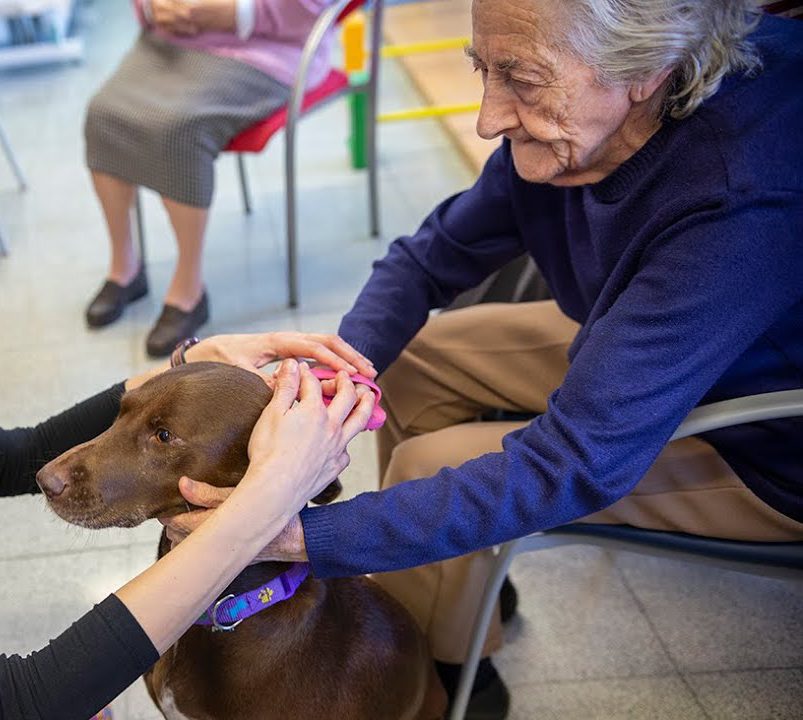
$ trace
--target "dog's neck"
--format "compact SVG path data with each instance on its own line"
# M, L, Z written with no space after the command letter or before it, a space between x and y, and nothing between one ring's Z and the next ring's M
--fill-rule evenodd
M228 594L239 595L253 590L257 588L286 571L291 567L293 563L269 561L255 564L247 566L220 595L224 596Z

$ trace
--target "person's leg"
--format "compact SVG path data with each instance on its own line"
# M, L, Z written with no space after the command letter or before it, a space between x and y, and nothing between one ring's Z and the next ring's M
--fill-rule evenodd
M546 410L548 396L560 385L568 366L567 350L579 326L562 314L552 300L534 303L481 305L442 314L432 319L381 378L388 418L378 437L382 488L433 474L445 466L455 466L484 453L501 450L501 437L524 423L469 423L489 408L535 415ZM428 636L435 659L442 663L463 663L474 617L492 561L489 550L414 569L374 575L375 579L410 610ZM485 655L498 648L502 639L498 612L486 642Z
M202 278L202 254L204 237L208 216L208 204L197 206L184 203L162 196L163 203L167 211L175 234L178 247L178 261L166 295L162 312L146 338L146 350L151 357L163 357L169 355L177 344L186 338L195 335L197 331L209 318L209 305ZM210 157L210 172L212 161Z
M203 294L202 261L203 241L208 218L208 208L188 205L163 197L163 203L174 231L178 248L178 261L165 297L165 303L186 312L192 310L197 304Z
M109 235L111 250L109 269L106 278L124 286L128 285L138 273L141 261L134 246L131 230L130 213L135 199L136 187L122 179L96 171L92 171L92 181L103 212Z
M433 657L443 663L460 664L465 660L474 620L479 607L483 589L492 568L494 557L489 549L445 561L395 572L374 574L373 578L410 611L428 638ZM382 487L387 488L413 479L430 476L446 466L454 467L481 454L502 451L502 437L526 423L496 422L478 422L457 425L408 439L396 447L383 479ZM502 643L501 621L497 612L489 630L483 653L484 657L498 650Z
M92 169L93 184L102 208L110 239L110 264L104 284L91 300L86 311L86 319L89 326L97 328L105 326L117 320L122 314L126 305L146 295L149 289L144 268L133 242L131 231L130 212L135 198L136 186L113 175Z
M579 327L563 314L553 300L513 304L484 304L441 314L431 319L380 379L388 415L387 424L377 433L380 476L384 474L395 446L405 439L475 419L485 410L498 409L512 412L536 414L545 411L548 396L560 385L568 367L567 351Z
M760 542L786 542L803 540L803 525L773 509L749 490L731 468L708 443L696 436L672 442L664 448L652 466L632 492L606 509L582 518L578 522L613 524L625 524L647 529L677 532L716 538Z

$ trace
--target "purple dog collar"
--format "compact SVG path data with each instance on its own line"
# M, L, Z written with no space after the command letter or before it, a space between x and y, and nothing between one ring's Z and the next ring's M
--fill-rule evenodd
M245 619L252 616L265 609L291 597L308 576L310 570L309 563L294 563L287 571L286 571L265 584L251 591L236 596L230 594L216 601L194 624L204 626L212 626L213 631L231 631Z

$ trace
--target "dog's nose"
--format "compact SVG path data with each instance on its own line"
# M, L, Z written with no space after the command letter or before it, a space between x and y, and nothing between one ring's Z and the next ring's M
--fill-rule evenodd
M57 497L63 493L66 486L65 482L58 472L48 471L45 467L37 473L36 480L43 493L50 499Z

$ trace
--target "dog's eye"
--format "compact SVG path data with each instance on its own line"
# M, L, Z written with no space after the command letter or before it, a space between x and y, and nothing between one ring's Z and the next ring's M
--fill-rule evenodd
M172 440L173 436L167 429L163 428L158 428L155 434L156 437L160 443L168 443Z

